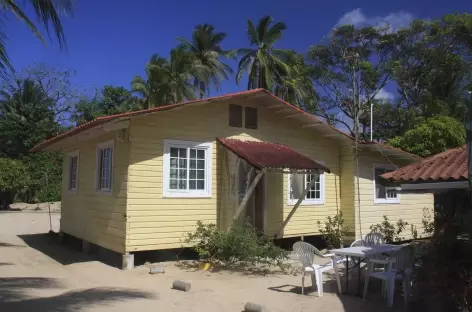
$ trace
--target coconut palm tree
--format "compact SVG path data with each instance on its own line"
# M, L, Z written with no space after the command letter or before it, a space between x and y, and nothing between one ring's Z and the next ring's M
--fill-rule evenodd
M198 79L202 80L201 71L195 64L194 57L186 51L184 47L179 47L171 50L170 59L168 60L157 55L152 56L146 67L147 80L138 76L133 79L132 84L132 90L142 95L144 108L154 107L182 102L182 101L196 99L200 89L193 84L194 79Z
M200 77L194 77L194 85L200 89L200 97L203 97L206 93L208 96L211 83L218 91L220 86L220 81L228 79L232 71L231 67L220 60L224 56L228 56L229 51L224 51L221 47L221 43L227 35L221 32L216 33L213 26L208 24L204 24L202 25L196 25L192 34L192 40L189 41L184 38L176 38L181 42L180 46L190 53L194 55L196 68L200 71Z
M293 52L287 55L286 62L289 70L281 75L277 75L274 80L275 80L274 94L286 101L307 110L312 110L314 105L316 102L317 95L311 78L309 72L309 68L305 63L302 55Z
M29 0L23 1L25 6L29 4L32 8L38 22L43 25L49 34L51 23L54 32L57 38L61 48L65 48L66 42L65 37L60 19L60 14L73 14L73 0ZM37 38L44 43L44 39L37 27L26 14L24 10L18 6L15 0L0 0L0 12L1 14L0 23L4 23L8 16L4 14L11 11L20 21L24 22ZM6 49L5 40L6 36L2 28L0 31L0 69L3 70L9 69L13 70Z
M247 32L252 48L240 49L236 52L241 58L238 67L236 78L238 84L246 72L248 75L248 89L261 88L272 90L275 77L285 75L289 69L285 61L289 51L281 49L277 49L273 47L278 40L282 38L282 31L286 29L285 23L279 22L272 25L273 19L269 16L265 16L260 19L259 23L256 28L252 22L248 19L248 25Z

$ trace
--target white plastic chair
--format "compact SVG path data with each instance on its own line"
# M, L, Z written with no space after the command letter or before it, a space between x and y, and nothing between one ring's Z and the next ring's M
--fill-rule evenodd
M385 243L385 239L383 235L380 233L375 232L371 232L365 236L364 240L367 246L370 246L383 244Z
M385 285L383 292L385 291L387 295L387 304L390 308L393 304L395 281L402 280L405 304L407 304L410 293L410 286L411 282L412 268L414 261L414 249L410 246L405 246L393 253L391 256L384 260L378 259L370 259L368 263L368 267L365 279L364 292L364 300L366 299L369 281L371 277L382 280ZM374 264L382 264L387 266L387 270L384 271L374 272Z
M305 242L299 241L301 242L296 242L293 246L293 251L297 254L299 261L303 264L302 283L302 296L304 293L304 281L306 275L311 275L312 283L313 288L316 282L318 295L319 297L323 296L323 273L330 270L334 270L337 282L339 292L341 293L341 285L340 278L338 270L338 264L343 262L342 258L338 258L333 254L323 254L315 247ZM328 263L320 265L314 264L313 260L315 255L321 258L329 259L330 261Z

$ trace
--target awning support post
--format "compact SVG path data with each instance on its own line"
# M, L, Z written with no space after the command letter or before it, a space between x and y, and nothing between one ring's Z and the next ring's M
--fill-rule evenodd
M250 186L247 190L247 191L236 212L233 218L233 220L235 220L239 218L242 213L245 209L248 201L251 195L255 189L259 181L266 172L267 170L268 169L264 168L262 170L258 172Z
M278 238L281 234L285 227L288 223L293 215L295 213L299 206L305 198L309 191L315 183L317 179L312 179L301 195L297 202L295 204L285 220L280 228L275 235L274 238Z

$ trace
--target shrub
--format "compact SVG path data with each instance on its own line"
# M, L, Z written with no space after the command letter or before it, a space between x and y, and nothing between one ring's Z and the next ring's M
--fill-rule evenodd
M432 217L430 212L427 208L423 208L423 217L422 222L424 230L424 233L429 235L433 235L435 231L435 220L433 215Z
M188 244L195 250L202 260L212 263L218 263L224 266L231 266L237 263L244 266L249 264L262 263L270 265L279 265L281 268L285 259L287 259L288 252L274 245L271 239L265 235L258 233L250 223L237 221L233 222L231 229L227 232L217 228L216 224L204 224L199 221L195 232L188 233L184 242Z
M324 223L324 228L321 227L321 221L316 222L318 223L320 233L323 235L323 238L326 243L328 248L331 249L341 247L343 246L343 240L345 236L347 236L349 229L346 227L344 227L344 219L342 213L338 213L334 217L328 216L326 221Z
M400 219L394 224L389 221L388 217L383 215L384 221L379 224L371 225L370 228L373 232L377 232L382 234L384 236L387 243L391 243L400 241L405 239L402 237L400 235L409 223Z

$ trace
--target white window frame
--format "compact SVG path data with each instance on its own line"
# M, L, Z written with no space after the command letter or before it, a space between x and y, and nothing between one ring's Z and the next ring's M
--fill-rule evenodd
M163 198L210 198L212 195L212 173L213 145L211 142L199 142L167 139L166 139L165 138L164 143L163 175L162 179L163 185ZM176 190L170 189L170 147L183 148L197 148L206 150L205 157L205 190Z
M374 203L377 204L396 204L400 203L400 194L401 193L397 192L397 197L395 198L377 198L376 195L376 181L375 170L379 168L384 169L390 170L394 170L398 169L394 166L390 164L374 164L372 169L373 185L373 191ZM394 189L398 190L398 188L394 187L386 187L386 190L390 189Z
M326 202L324 200L325 198L325 175L324 171L319 173L320 179L320 198L318 199L309 199L305 198L300 204L301 206L316 205L322 205ZM295 205L299 198L295 199L291 199L290 197L291 189L291 178L292 174L288 174L287 187L287 205L291 206ZM305 173L304 182L305 188L302 190L304 191L306 187L306 175L309 173Z
M67 164L68 168L67 173L68 171L67 188L68 192L72 194L76 194L78 189L79 179L79 165L80 161L79 152L78 150L66 154L68 155L67 160ZM72 175L71 168L71 159L75 157L77 157L76 174L76 184L75 188L71 188L71 173Z
M104 194L108 195L113 192L114 172L114 161L115 157L114 140L109 140L96 145L96 166L95 185L96 193ZM110 181L110 188L101 188L100 185L101 181L100 180L100 170L101 172L100 163L100 156L101 150L106 148L111 148L112 152L111 162Z

